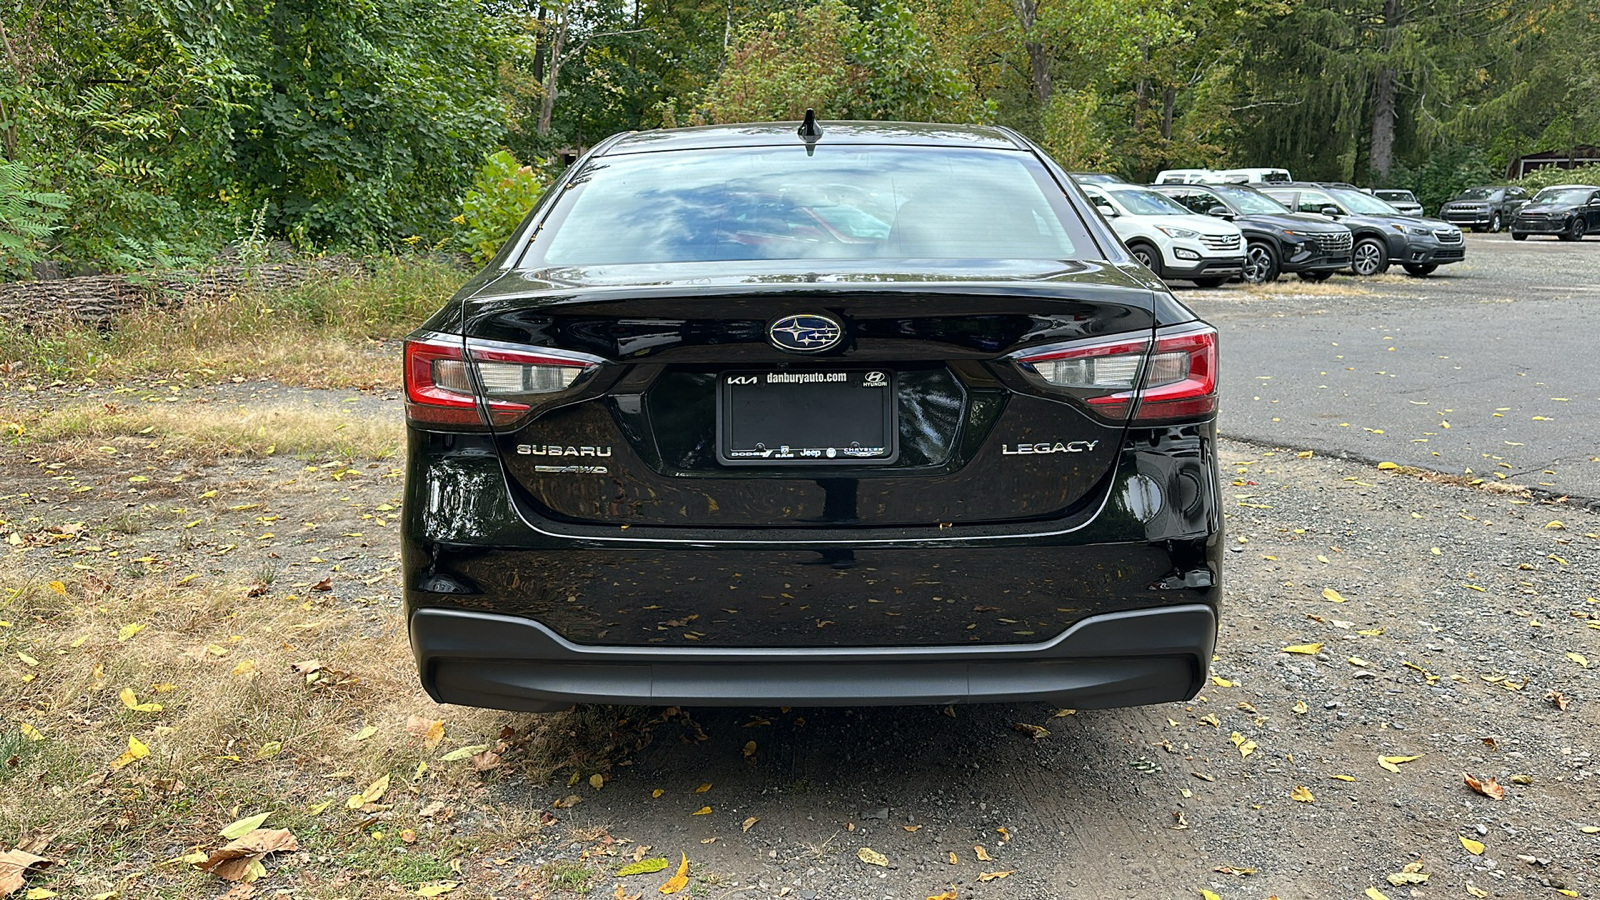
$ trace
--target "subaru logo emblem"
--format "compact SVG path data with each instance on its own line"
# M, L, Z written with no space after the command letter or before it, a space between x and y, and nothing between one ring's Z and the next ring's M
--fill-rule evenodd
M814 353L829 349L839 344L843 338L843 327L839 322L827 316L816 314L801 314L782 317L769 325L767 330L770 342L780 349L802 353Z

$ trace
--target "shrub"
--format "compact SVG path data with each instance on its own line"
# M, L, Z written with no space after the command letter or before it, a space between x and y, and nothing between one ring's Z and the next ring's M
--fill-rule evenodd
M1600 165L1590 165L1573 169L1553 167L1545 167L1534 170L1516 182L1531 192L1553 185L1564 184L1579 184L1600 185Z
M535 165L520 165L510 152L503 150L488 157L462 202L462 212L452 221L461 226L459 241L479 264L491 260L539 200L552 178L547 172L545 161Z

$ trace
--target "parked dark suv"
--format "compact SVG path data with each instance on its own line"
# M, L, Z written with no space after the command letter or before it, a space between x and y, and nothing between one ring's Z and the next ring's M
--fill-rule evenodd
M659 705L860 705L1032 700L1085 709L1192 699L1208 681L1221 594L1223 521L1217 472L1218 336L1134 258L1068 175L1023 136L1002 127L806 121L650 131L607 138L565 172L487 266L404 343L408 455L402 537L406 620L422 685L439 702L541 712L583 702Z
M1386 202L1345 183L1297 183L1267 187L1263 192L1292 209L1306 213L1321 213L1349 228L1354 238L1351 268L1359 276L1381 275L1392 263L1399 263L1412 275L1425 277L1440 266L1465 259L1465 243L1460 229L1445 221L1403 215Z
M1243 185L1195 185L1152 185L1151 190L1167 195L1194 212L1226 219L1241 229L1247 242L1242 279L1248 283L1264 283L1274 281L1281 272L1310 273L1315 281L1350 265L1353 239L1350 229L1342 225L1327 222L1323 217L1296 214L1261 192Z
M1592 185L1561 185L1548 187L1539 191L1528 204L1519 210L1511 225L1513 240L1524 240L1529 234L1552 234L1565 241L1579 241L1589 232L1600 232L1600 187Z
M1476 231L1499 232L1503 226L1511 222L1520 208L1529 202L1529 194L1524 188L1513 186L1501 187L1473 187L1462 192L1441 207L1439 217L1460 227L1469 227Z

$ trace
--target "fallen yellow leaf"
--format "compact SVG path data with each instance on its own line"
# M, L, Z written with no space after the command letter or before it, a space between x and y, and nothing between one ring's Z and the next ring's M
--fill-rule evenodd
M416 894L423 897L437 897L455 890L458 885L458 882L436 882L434 883L424 884L417 889Z
M148 747L136 737L129 736L128 749L110 764L111 770L119 770L140 759L147 757L149 753Z
M858 859L864 863L875 866L886 867L889 865L889 860L885 855L867 847L863 847L857 850Z
M987 882L998 879L1002 879L1014 874L1015 870L1005 870L1007 871L981 872L978 876L979 882Z
M1409 762L1421 758L1419 754L1418 756L1382 756L1378 757L1378 764L1384 769L1398 775L1399 771L1397 764Z
M150 713L161 712L163 708L162 704L151 702L142 704L138 702L134 691L130 688L124 688L120 693L120 699L126 708L134 711Z
M681 863L676 872L659 890L661 894L669 895L676 893L686 887L688 882L687 874L688 864L686 854L683 854Z
M361 793L351 796L347 801L347 808L357 809L368 803L374 803L381 799L388 789L390 782L390 776L386 774L373 782Z
M695 816L708 815L712 812L712 808L709 806L704 806L691 814Z
M704 793L709 791L712 787L712 783L704 783L695 789L694 793Z
M1337 590L1331 588L1327 588L1322 591L1323 598L1331 602L1340 603L1346 602L1346 598L1343 598Z
M1371 900L1388 900L1390 899L1375 887L1370 887L1365 890L1365 896Z
M1315 799L1309 789L1303 786L1296 786L1289 795L1291 800L1304 803L1314 803Z
M974 845L974 851L978 861L992 861L992 860L985 848L981 845Z
M1589 666L1589 661L1581 654L1574 652L1570 652L1566 654L1568 659L1586 668Z
M1485 845L1481 842L1463 836L1459 836L1460 843L1468 852L1474 855L1482 855L1485 851Z
M1315 643L1286 646L1282 648L1282 652L1295 654L1310 655L1314 655L1319 654L1325 645L1320 642Z

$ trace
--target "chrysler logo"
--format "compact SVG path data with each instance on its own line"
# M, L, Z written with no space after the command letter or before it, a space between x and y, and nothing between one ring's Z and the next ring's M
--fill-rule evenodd
M843 329L840 323L827 316L815 314L801 314L783 317L770 324L767 329L770 341L778 348L794 352L811 353L827 350L839 344L843 337Z

